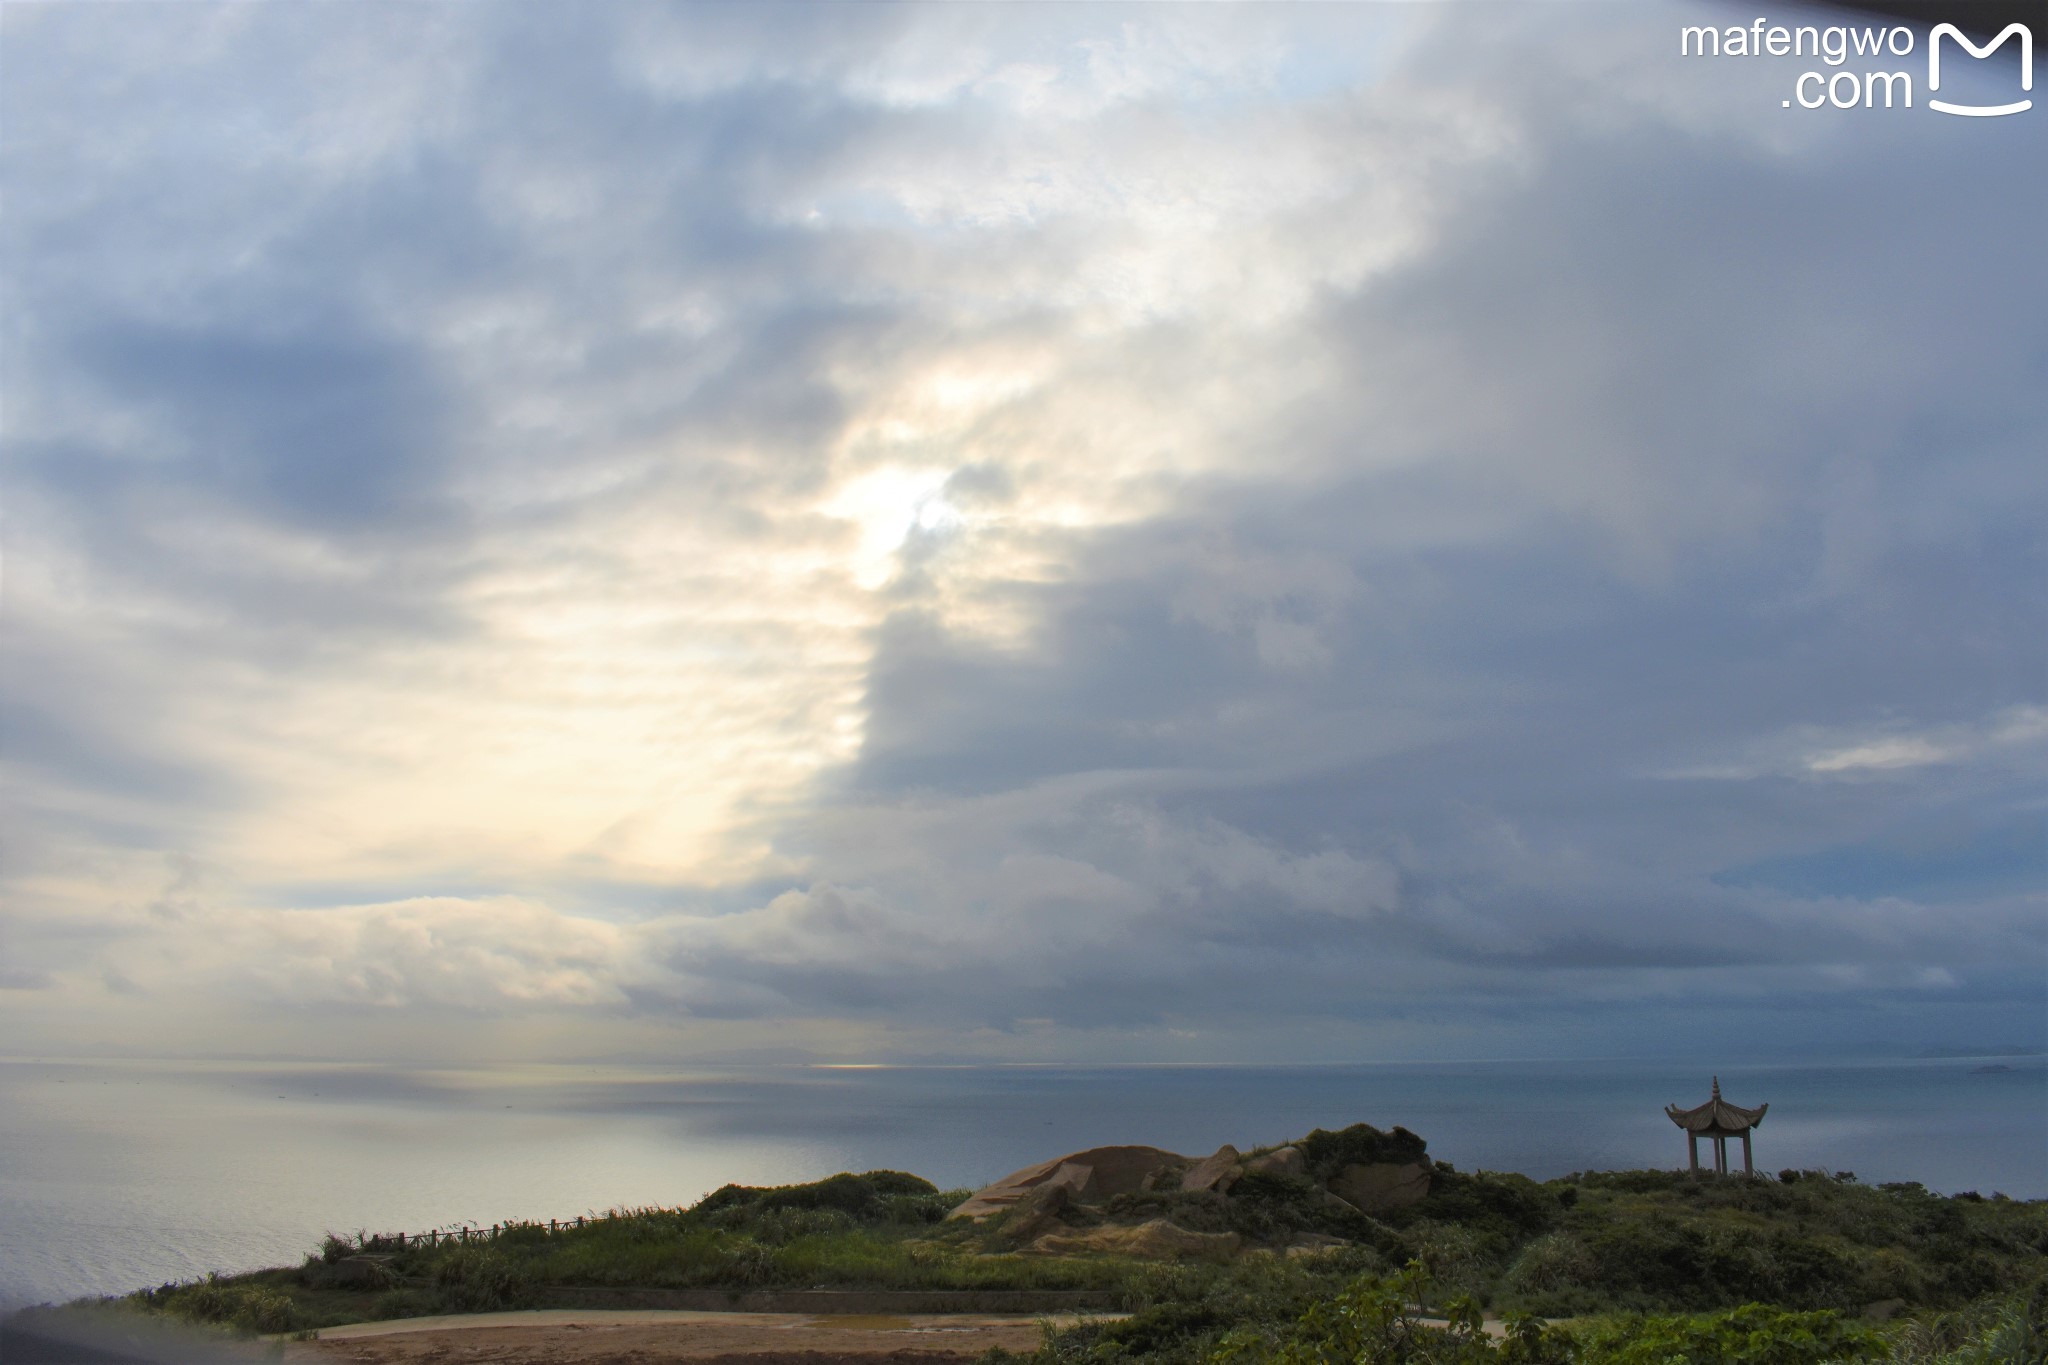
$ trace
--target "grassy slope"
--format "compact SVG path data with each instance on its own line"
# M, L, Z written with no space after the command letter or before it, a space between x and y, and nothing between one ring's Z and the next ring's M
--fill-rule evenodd
M885 1171L766 1191L727 1187L692 1208L623 1211L574 1230L513 1229L488 1246L392 1247L333 1239L303 1266L146 1291L127 1300L134 1308L251 1331L286 1331L355 1320L545 1304L556 1286L1110 1289L1141 1315L1131 1325L1072 1333L1060 1349L1075 1356L1193 1361L1233 1331L1271 1334L1364 1276L1418 1261L1438 1302L1464 1293L1492 1310L1570 1317L1617 1313L1701 1313L1756 1302L1787 1310L1860 1310L1886 1300L1923 1315L2013 1295L2048 1272L2048 1203L1933 1195L1913 1184L1872 1187L1814 1172L1792 1179L1694 1179L1666 1172L1590 1173L1541 1184L1517 1175L1457 1172L1440 1164L1430 1198L1379 1221L1333 1208L1303 1182L1249 1177L1227 1199L1174 1192L1124 1196L1102 1210L1069 1212L1069 1220L1133 1222L1162 1215L1196 1231L1237 1231L1254 1251L1226 1264L1154 1264L1113 1257L1048 1257L1008 1252L1001 1219L979 1226L941 1221L964 1192L942 1192L919 1178ZM356 1252L390 1253L375 1287L336 1287L333 1263ZM1276 1253L1302 1230L1346 1237L1353 1246L1308 1257Z
M1585 1173L1540 1185L1517 1176L1448 1174L1426 1202L1404 1216L1403 1236L1440 1279L1498 1306L1560 1316L1620 1308L1639 1311L1702 1310L1759 1301L1791 1308L1857 1310L1891 1299L1910 1306L1955 1307L1981 1296L2016 1289L2048 1273L2048 1203L1935 1195L1912 1183L1873 1187L1816 1172L1792 1179L1694 1179L1674 1172Z

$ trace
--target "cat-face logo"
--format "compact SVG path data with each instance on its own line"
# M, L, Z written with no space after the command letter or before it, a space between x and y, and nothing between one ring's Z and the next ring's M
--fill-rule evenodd
M1942 23L1934 28L1930 37L1928 54L1929 66L1928 88L1929 94L1940 89L1942 39L1946 35L1967 50L1972 57L1984 59L2014 36L2018 36L2021 58L2021 90L2032 91L2032 33L2026 25L2015 21L1982 46L1975 43L1952 23ZM1976 117L1991 117L2019 113L2032 108L2031 98L1996 106L1960 105L1930 97L1929 107L1942 113Z

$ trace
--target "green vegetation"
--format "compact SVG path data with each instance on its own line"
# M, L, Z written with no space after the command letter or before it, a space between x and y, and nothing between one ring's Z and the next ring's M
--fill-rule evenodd
M1520 1365L1664 1365L1668 1362L1755 1362L1759 1365L1811 1365L1884 1359L1888 1354L1882 1337L1872 1328L1827 1311L1796 1312L1756 1303L1710 1315L1613 1318L1573 1333L1518 1314L1498 1341L1487 1338L1475 1302L1464 1297L1451 1304L1440 1323L1420 1321L1409 1306L1427 1294L1427 1275L1417 1265L1401 1276L1359 1281L1336 1300L1318 1306L1269 1343L1250 1333L1225 1339L1208 1359L1217 1365L1247 1358L1287 1365L1318 1365L1335 1360L1372 1361L1516 1362Z
M329 1237L301 1267L157 1287L128 1297L133 1306L193 1322L222 1324L246 1332L286 1332L356 1321L545 1306L556 1288L592 1286L627 1288L1029 1290L1121 1289L1146 1267L1109 1258L1052 1258L988 1253L989 1228L941 1221L969 1192L944 1192L916 1176L884 1170L773 1190L725 1186L690 1208L617 1210L576 1227L510 1225L490 1239L427 1245L363 1235Z
M1280 1311L1273 1300L1198 1298L1159 1305L1123 1320L1051 1332L1027 1365L1441 1365L1848 1365L1852 1362L1886 1362L1890 1365L2039 1365L2048 1360L2048 1281L2026 1294L1983 1301L1966 1312L1914 1319L1886 1329L1830 1310L1799 1311L1757 1303L1712 1313L1684 1315L1614 1315L1558 1326L1527 1315L1511 1315L1498 1333L1489 1334L1475 1299L1457 1295L1432 1317L1419 1306L1434 1297L1436 1288L1420 1263L1395 1274L1367 1274L1297 1311Z
M1699 1311L1764 1301L1788 1308L1859 1312L1874 1303L1953 1308L1983 1296L2013 1291L2048 1273L2048 1204L1974 1196L1938 1197L1917 1184L1861 1185L1852 1176L1811 1173L1792 1179L1695 1179L1672 1172L1581 1174L1541 1186L1510 1176L1466 1177L1447 1183L1446 1196L1469 1204L1446 1220L1436 1193L1414 1209L1409 1235L1424 1221L1480 1232L1475 1278L1498 1304L1554 1317L1605 1311Z
M1024 1208L977 1224L944 1217L968 1192L943 1192L919 1177L886 1170L773 1189L727 1186L689 1208L620 1210L577 1227L511 1226L489 1240L432 1244L333 1235L299 1267L162 1287L128 1297L125 1307L243 1334L293 1332L348 1321L548 1305L576 1287L754 1289L1103 1291L1131 1315L1050 1334L1036 1365L1218 1365L1433 1361L1574 1365L1885 1360L1922 1365L2048 1360L2048 1203L1944 1195L1910 1184L1867 1186L1840 1172L1697 1179L1670 1172L1584 1173L1549 1182L1433 1164L1427 1197L1373 1219L1301 1176L1248 1172L1224 1195L1155 1188L1058 1211L1067 1230L1166 1219L1188 1231L1237 1233L1235 1257L1168 1262L1113 1255L1020 1252L1006 1222L1034 1216ZM1413 1134L1317 1133L1300 1143L1310 1173L1375 1160L1426 1161ZM1513 1325L1505 1339L1480 1330L1482 1313Z
M1387 1133L1365 1124L1355 1124L1339 1131L1316 1129L1294 1145L1300 1150L1312 1176L1324 1181L1349 1164L1402 1164L1427 1161L1426 1140L1399 1125Z

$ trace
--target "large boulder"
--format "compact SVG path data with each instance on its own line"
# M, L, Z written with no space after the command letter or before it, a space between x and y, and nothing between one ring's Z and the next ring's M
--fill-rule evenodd
M1241 1173L1241 1155L1233 1145L1225 1144L1210 1156L1197 1163L1183 1174L1179 1187L1184 1191L1193 1192L1212 1190L1218 1194L1225 1194Z
M1147 1259L1178 1259L1190 1257L1226 1261L1238 1251L1242 1239L1235 1232L1201 1233L1181 1228L1164 1219L1155 1219L1136 1226L1111 1225L1080 1232L1049 1233L1036 1239L1029 1249L1046 1254L1074 1254L1107 1253Z
M1431 1181L1429 1164L1425 1162L1348 1164L1327 1182L1328 1191L1361 1212L1370 1215L1382 1214L1420 1202L1429 1192Z
M1070 1183L1056 1178L1026 1190L1024 1197L1010 1207L996 1237L998 1247L1021 1248L1047 1233L1066 1231L1059 1217L1068 1207L1072 1196Z
M1290 1144L1247 1160L1244 1167L1247 1171L1286 1177L1306 1178L1308 1174L1307 1162L1300 1150Z
M1137 1193L1147 1187L1147 1181L1166 1168L1188 1164L1189 1158L1149 1146L1108 1146L1078 1152L1014 1172L977 1192L950 1212L948 1217L979 1220L1015 1206L1037 1187L1051 1182L1066 1186L1071 1199L1099 1203L1120 1194Z

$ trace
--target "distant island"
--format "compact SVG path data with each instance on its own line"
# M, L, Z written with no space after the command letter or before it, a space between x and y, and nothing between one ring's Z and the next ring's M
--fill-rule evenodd
M1542 1183L1518 1174L1462 1171L1430 1155L1420 1135L1359 1124L1274 1146L1190 1156L1147 1146L1109 1146L1050 1158L977 1190L943 1190L913 1174L880 1170L771 1189L727 1185L690 1207L620 1210L591 1219L331 1236L301 1265L142 1290L123 1299L29 1311L45 1320L94 1309L178 1320L226 1333L313 1337L336 1324L525 1308L684 1308L796 1312L1097 1314L1046 1333L1039 1365L1229 1365L1366 1360L1632 1365L1669 1359L1783 1362L2040 1360L2048 1342L2048 1202L1966 1192L1944 1197L1913 1183L1863 1184L1848 1172L1786 1170L1753 1176L1659 1171L1583 1172ZM1764 1354L1728 1355L1719 1344L1740 1339Z

